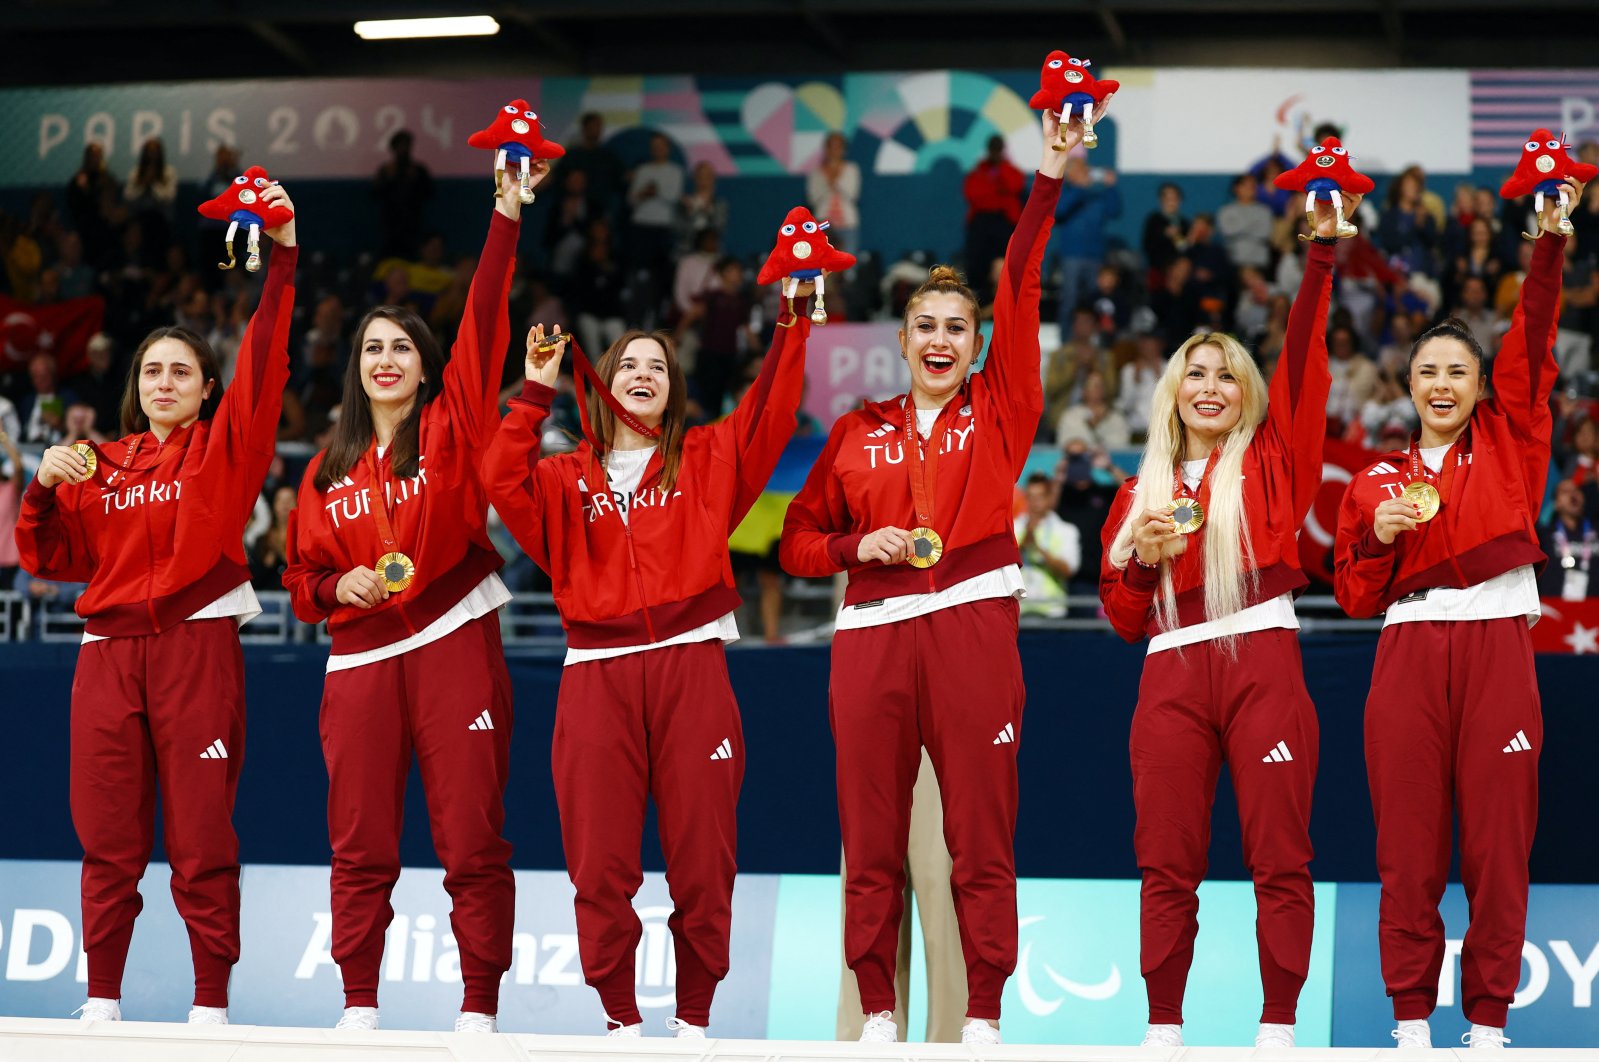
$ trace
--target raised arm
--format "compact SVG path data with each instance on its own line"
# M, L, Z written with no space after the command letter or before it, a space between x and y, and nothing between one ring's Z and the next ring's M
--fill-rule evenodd
M799 577L822 577L835 574L860 563L858 551L863 535L851 532L854 526L841 483L835 472L835 463L850 419L847 415L835 422L826 445L811 469L802 488L787 508L779 549L779 561L786 572Z
M1535 516L1543 503L1550 457L1553 421L1549 400L1559 372L1552 350L1557 332L1567 238L1546 230L1538 241L1513 314L1512 321L1493 364L1492 382L1496 404L1502 409L1520 444L1519 454L1529 511ZM1581 185L1573 202L1581 202ZM1552 204L1546 211L1558 208Z
M468 444L482 446L497 423L499 389L504 360L511 341L508 304L521 211L519 175L511 167L499 173L500 188L482 252L470 286L460 326L444 375L442 399L454 431ZM529 184L536 185L550 172L548 162L533 160Z
M1296 517L1301 520L1308 512L1321 481L1327 417L1326 407L1331 384L1326 338L1335 256L1334 246L1312 242L1308 248L1300 286L1291 309L1283 347L1269 390L1265 436L1287 457ZM1317 231L1331 235L1335 221L1331 205L1317 201L1318 214L1324 209L1327 217L1318 216Z
M785 306L777 321L772 344L763 361L760 374L727 419L706 429L717 434L715 452L730 459L737 482L727 530L730 535L762 492L797 425L796 414L803 394L806 345L811 327L805 299L797 299L792 312Z

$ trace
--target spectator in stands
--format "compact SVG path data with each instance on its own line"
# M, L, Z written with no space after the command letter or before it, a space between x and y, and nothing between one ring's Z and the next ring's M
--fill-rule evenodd
M716 263L716 283L702 292L679 327L680 331L693 327L698 337L698 353L693 375L693 392L705 421L717 420L722 416L724 399L734 386L741 358L756 348L758 340L749 325L753 300L747 286L745 267L738 258L727 256Z
M37 302L39 281L43 263L42 249L36 240L25 231L19 219L0 210L0 262L4 267L7 288L19 302Z
M1129 328L1132 322L1134 307L1133 297L1124 281L1120 270L1113 265L1107 264L1099 268L1096 275L1095 287L1087 299L1087 303L1095 313L1102 343L1108 345Z
M1501 331L1499 319L1488 303L1488 286L1483 276L1469 275L1461 280L1459 295L1460 300L1451 315L1466 325L1490 362L1497 352Z
M1239 290L1232 314L1234 330L1247 346L1256 347L1266 334L1272 313L1272 305L1276 295L1259 268L1247 266L1240 269L1238 274Z
M132 215L143 226L145 241L158 253L163 253L170 242L178 180L176 168L166 161L162 139L153 137L145 141L141 147L135 168L128 178L123 191L124 203Z
M1333 327L1327 334L1331 383L1326 409L1329 434L1340 436L1351 423L1358 421L1361 411L1377 390L1379 376L1375 363L1361 351L1354 329L1345 323Z
M587 246L573 271L568 291L564 298L567 308L574 314L578 341L586 351L603 351L626 331L622 300L624 274L615 254L610 223L603 218L596 218L590 223Z
M1400 435L1399 446L1404 446L1412 430L1419 426L1419 419L1409 395L1400 382L1403 377L1397 377L1379 368L1377 385L1372 395L1364 404L1360 413L1358 431L1346 432L1346 438L1353 436L1369 448L1384 450L1384 442L1391 437Z
M113 342L109 336L102 332L91 337L86 346L87 369L67 381L67 385L79 400L91 406L95 412L95 423L114 431L118 429L120 418L120 404L124 387L122 376L114 367Z
M1599 532L1596 532L1592 515L1587 512L1583 489L1576 479L1567 476L1556 484L1553 512L1549 521L1539 525L1539 546L1549 560L1539 580L1539 592L1542 597L1580 600L1599 596Z
M5 435L14 441L22 438L22 422L16 406L6 397L0 394L0 435Z
M1081 568L1081 536L1078 528L1062 519L1053 509L1056 500L1053 480L1046 473L1036 472L1028 477L1025 488L1025 510L1015 518L1014 528L1022 560L1021 573L1026 594L1021 603L1021 614L1060 618L1065 616L1067 604L1067 584Z
M1159 186L1158 208L1147 215L1144 223L1141 246L1151 274L1149 284L1152 289L1157 286L1170 266L1187 247L1190 222L1182 213L1183 192L1176 183L1166 182Z
M1064 449L1072 440L1082 440L1092 448L1110 450L1127 448L1131 441L1131 434L1126 420L1111 402L1105 373L1096 368L1089 371L1084 375L1080 401L1067 407L1061 416L1056 428L1056 445Z
M98 142L92 141L85 145L80 166L68 183L66 201L73 228L83 240L85 258L91 267L98 268L108 261L116 246L116 236L111 215L117 207L119 188L115 179L107 170L104 147Z
M727 200L718 194L716 186L716 173L710 162L702 161L693 166L691 186L679 203L680 249L685 250L695 247L699 236L706 231L722 232L728 227L729 209Z
M719 264L723 256L721 252L721 233L715 229L705 229L697 233L693 249L678 260L674 282L673 308L680 320L692 312L696 302L702 295L718 285ZM563 318L547 316L540 320L555 321ZM684 334L679 328L680 341Z
M1200 292L1193 279L1193 262L1185 255L1180 255L1167 262L1161 277L1161 286L1151 291L1149 298L1149 307L1153 311L1162 330L1167 336L1184 338L1193 333L1198 324L1200 315Z
M243 171L238 150L234 145L227 143L218 143L213 154L213 169L204 182L203 194L206 199L214 198L226 191Z
M280 485L271 494L272 522L268 529L256 540L251 550L249 561L251 585L258 590L278 592L284 590L283 575L287 565L287 535L290 514L296 505L296 489L288 485Z
M1485 295L1496 288L1504 268L1503 262L1498 255L1494 230L1490 219L1472 217L1465 225L1463 243L1452 264L1451 277L1457 289L1467 277L1480 278L1486 286Z
M59 278L60 299L67 300L84 297L94 293L96 279L93 271L83 260L83 244L78 232L68 231L63 233L57 243L57 261L53 267Z
M14 534L18 516L22 489L28 475L15 442L4 425L0 423L0 590L14 587L20 561Z
M1216 242L1214 221L1210 214L1195 215L1189 230L1189 244L1184 256L1193 264L1192 278L1202 304L1209 300L1217 300L1223 308L1230 305L1235 284L1233 266L1225 248ZM1203 313L1216 314L1216 306L1200 306Z
M1054 239L1060 255L1062 277L1057 316L1063 336L1067 333L1072 314L1081 303L1092 296L1095 276L1106 256L1106 230L1108 223L1121 216L1123 206L1115 170L1090 166L1084 155L1074 155L1069 161L1058 207Z
M965 253L968 276L975 281L980 303L989 302L992 287L988 282L993 261L1003 257L1012 231L1020 215L1026 179L1020 170L1007 159L1004 137L995 135L988 138L985 155L966 176L963 183L963 195L967 204L965 243Z
M846 157L848 143L843 133L834 130L825 137L821 162L807 176L807 199L814 216L829 222L829 241L833 247L854 254L859 248L861 173L857 164Z
M1275 221L1271 208L1258 199L1258 181L1252 173L1244 173L1234 178L1231 188L1233 200L1219 208L1216 214L1216 227L1233 265L1238 268L1249 267L1264 271L1272 259L1270 243Z
M1419 167L1413 166L1403 172L1390 183L1376 235L1376 244L1388 255L1399 260L1407 272L1421 272L1434 277L1438 275L1437 257L1440 243L1441 220L1429 206L1423 175Z
M1046 364L1044 386L1045 411L1043 422L1047 429L1052 429L1068 406L1081 402L1085 379L1089 372L1099 371L1108 375L1112 370L1108 352L1100 347L1097 317L1088 307L1080 307L1072 316L1062 345L1050 354Z
M57 367L54 355L42 352L34 355L29 361L28 366L33 393L25 398L25 403L20 410L24 425L22 440L26 442L53 445L61 441L64 433L64 415L66 406L75 401L76 396L60 388L57 381Z
M1577 422L1572 432L1569 451L1562 455L1561 465L1563 474L1582 488L1599 477L1599 422L1591 417L1585 417Z
M558 198L545 224L544 240L554 276L566 276L571 272L586 246L589 229L593 221L607 216L604 204L592 192L589 186L590 177L587 170L563 168L564 179L557 194Z
M108 438L106 434L97 429L95 409L82 401L72 403L65 407L63 437L68 440L84 440L100 443L106 442Z
M1417 331L1414 316L1400 306L1391 314L1387 323L1388 339L1380 345L1376 361L1380 371L1397 380L1406 376L1410 348Z
M432 301L413 292L410 280L410 272L405 263L395 260L381 277L382 289L378 302L382 305L401 307L420 314L425 306Z
M408 260L417 257L423 225L423 211L434 190L433 178L427 167L413 158L414 137L408 130L398 130L389 139L390 158L381 165L373 179L372 194L378 203L381 229L380 259L395 257Z
M1582 200L1569 212L1575 235L1575 253L1578 258L1591 262L1599 261L1599 182L1592 182L1586 187Z
M602 116L597 112L590 111L581 116L579 142L566 145L566 155L560 160L557 177L563 196L571 192L571 181L579 174L583 175L580 190L604 211L614 213L620 205L624 186L624 168L620 159L604 142L604 124Z
M1134 437L1142 439L1148 431L1148 417L1155 389L1166 362L1166 352L1162 336L1155 332L1140 332L1135 340L1135 357L1122 366L1116 403Z
M649 140L649 159L633 171L628 192L630 219L628 265L635 275L641 273L654 291L666 290L669 285L677 208L684 191L684 174L682 168L672 157L672 143L664 134L654 133Z

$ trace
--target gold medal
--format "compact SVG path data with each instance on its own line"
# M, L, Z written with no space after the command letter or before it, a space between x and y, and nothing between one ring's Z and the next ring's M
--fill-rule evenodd
M97 455L88 442L78 442L71 445L70 449L82 456L86 463L86 474L91 476L95 473L97 466Z
M1420 510L1417 518L1420 523L1428 522L1435 517L1441 506L1441 497L1438 490L1424 480L1413 480L1405 485L1401 495Z
M388 590L392 593L403 591L411 584L415 575L415 565L406 554L399 552L390 552L379 558L376 567L377 572Z
M1177 532L1184 535L1191 534L1203 525L1205 517L1203 509L1196 498L1180 497L1166 504L1165 511L1173 521Z
M912 541L912 553L908 560L911 565L918 568L928 568L938 563L944 549L942 540L936 531L929 527L923 526L911 530L910 534Z
M547 353L553 351L561 344L570 342L573 338L570 332L562 332L547 336L536 344L536 351L540 353Z

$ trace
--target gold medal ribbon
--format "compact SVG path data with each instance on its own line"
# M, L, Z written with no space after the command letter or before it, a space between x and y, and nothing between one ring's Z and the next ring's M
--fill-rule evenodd
M919 526L911 530L913 552L909 562L916 567L930 567L937 563L943 552L943 542L934 528L938 457L947 427L967 399L964 388L946 403L936 420L927 442L927 452L924 459L921 437L917 427L916 409L910 394L905 398L905 449L914 508Z
M365 453L370 476L370 510L385 551L376 564L377 573L391 593L402 591L411 584L415 573L414 562L404 553L396 549L397 542L389 512L389 493L386 489L388 481L381 477L374 446Z

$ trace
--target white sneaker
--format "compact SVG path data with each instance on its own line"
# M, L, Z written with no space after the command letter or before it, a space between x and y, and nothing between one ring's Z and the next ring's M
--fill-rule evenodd
M642 1027L639 1023L625 1025L612 1019L607 1018L607 1024L608 1030L606 1034L607 1038L642 1038Z
M961 1042L965 1045L995 1045L1003 1043L999 1029L989 1024L986 1020L975 1018L968 1018L962 1029L961 1036Z
M892 1011L884 1011L868 1015L859 1040L863 1043L897 1043L897 1026L893 1020Z
M1145 1047L1183 1047L1182 1026L1178 1024L1150 1024L1141 1045Z
M89 997L83 1005L72 1013L78 1015L81 1022L86 1023L98 1021L122 1021L119 1000L100 997Z
M674 1016L666 1019L665 1026L674 1033L676 1039L695 1039L702 1040L706 1039L706 1027L692 1025Z
M379 1029L379 1013L376 1007L347 1007L334 1028L338 1030L372 1031Z
M1293 1025L1261 1022L1258 1029L1255 1044L1256 1048L1293 1048L1295 1044L1295 1033Z
M1431 1049L1432 1045L1429 1022L1425 1019L1399 1021L1392 1033L1397 1049Z
M193 1006L188 1014L187 1023L191 1025L229 1025L229 1020L226 1008L218 1008Z
M1511 1042L1505 1035L1502 1028L1473 1024L1468 1032L1461 1037L1462 1043L1472 1050L1503 1050L1504 1046Z
M497 1033L496 1016L474 1012L463 1012L458 1015L454 1031L458 1033Z

